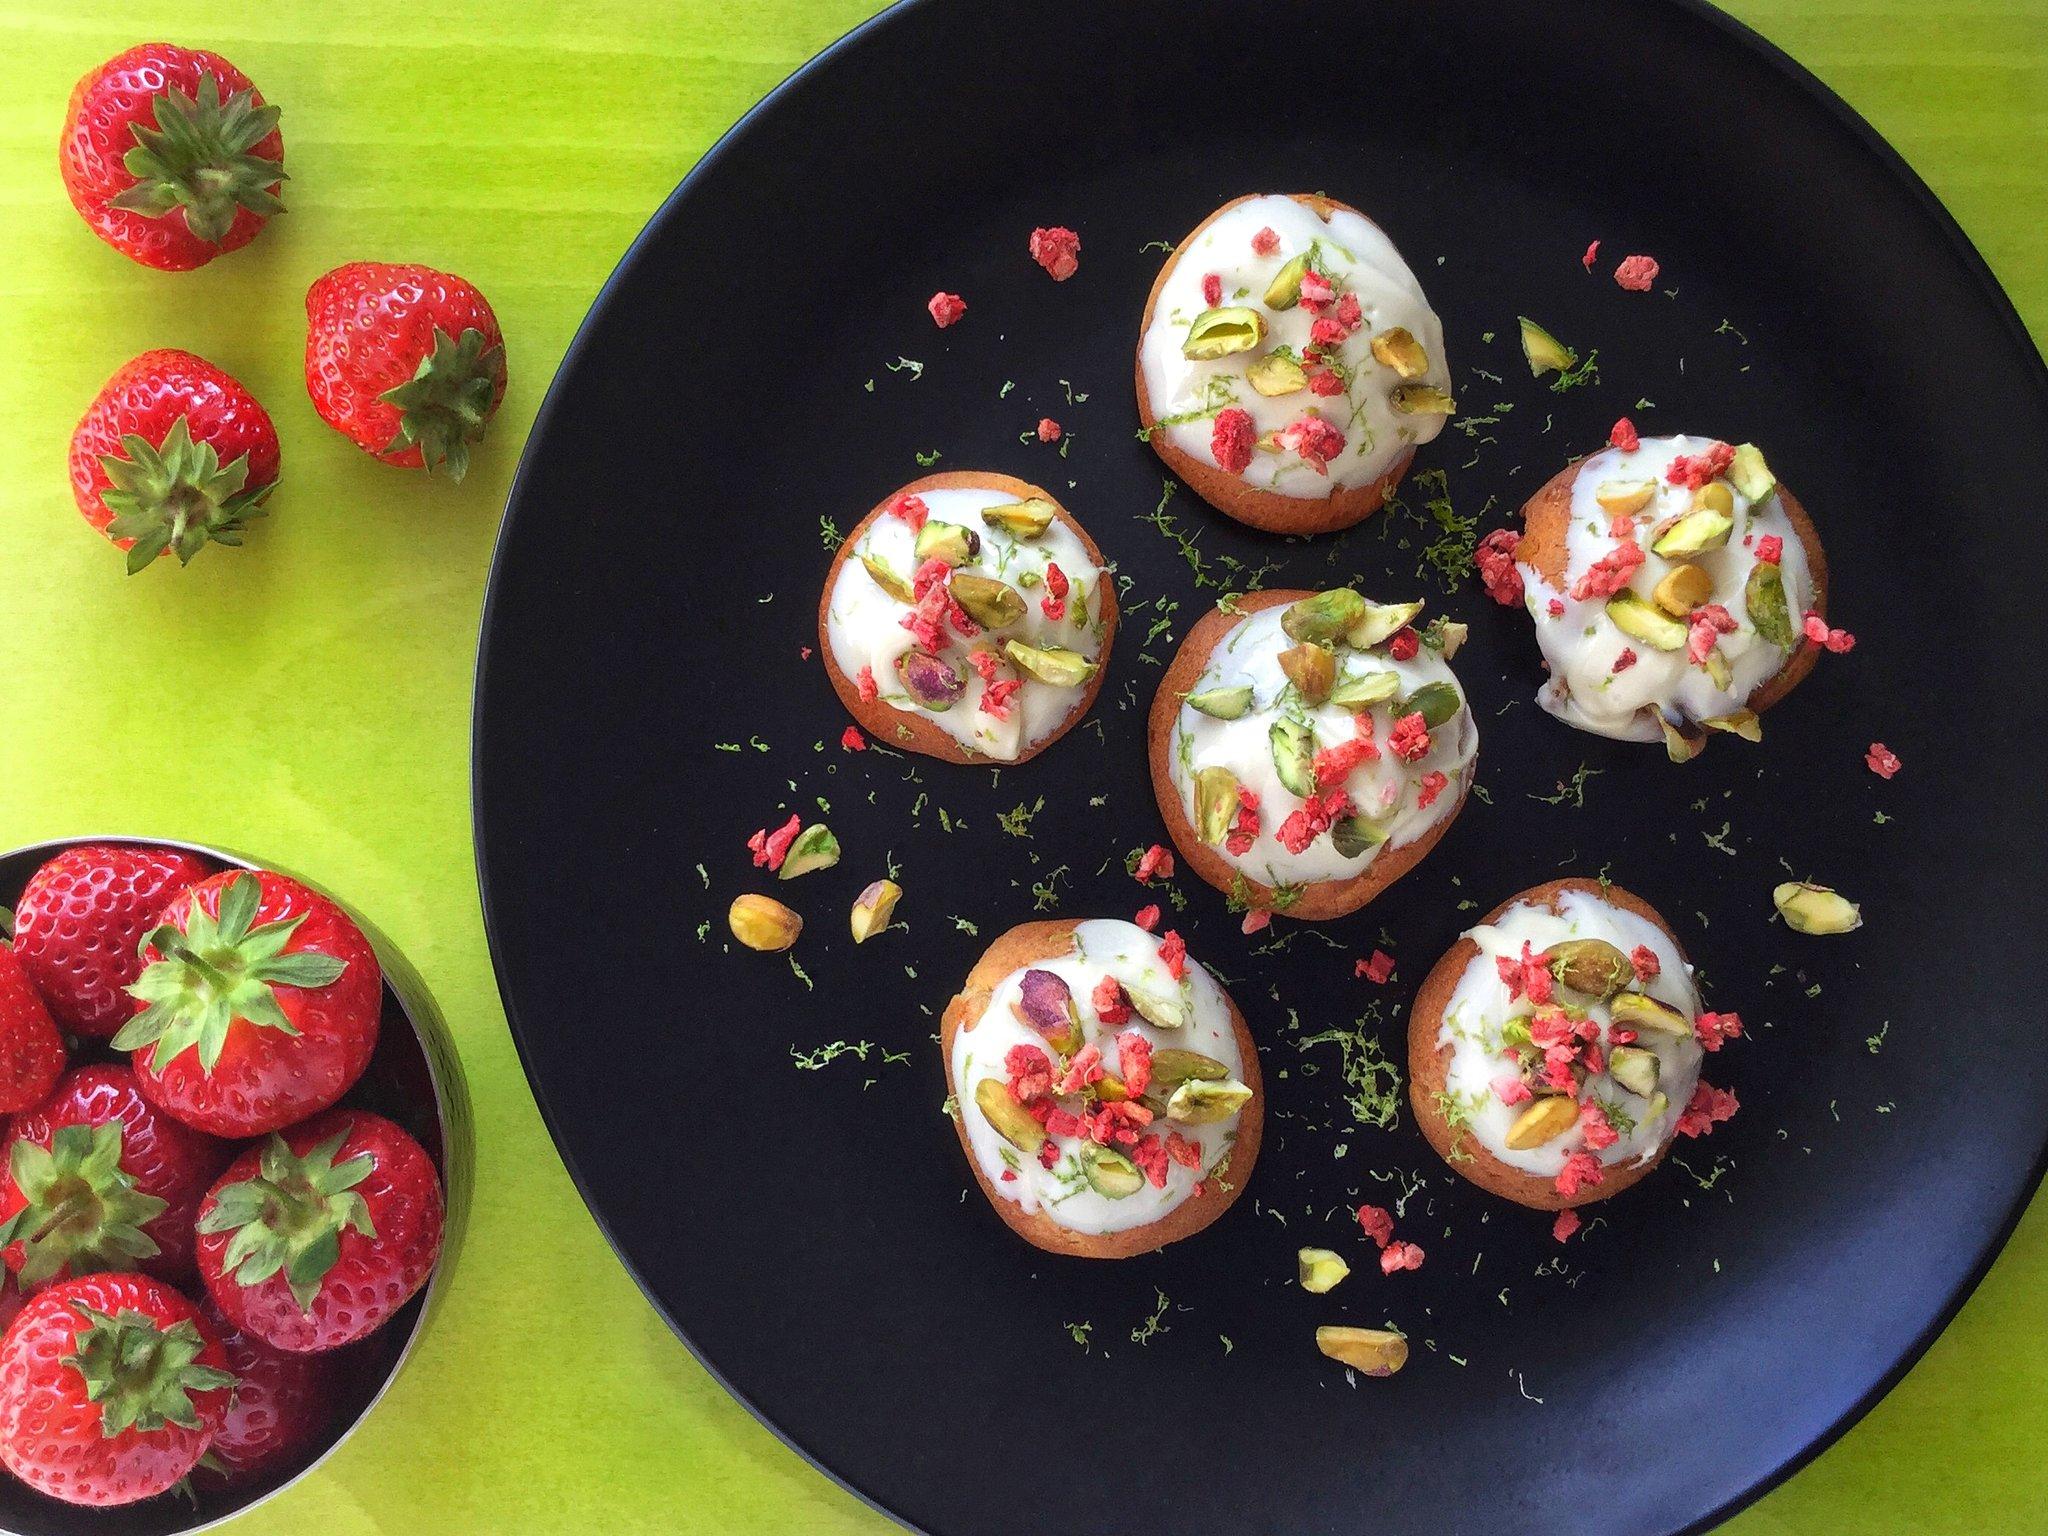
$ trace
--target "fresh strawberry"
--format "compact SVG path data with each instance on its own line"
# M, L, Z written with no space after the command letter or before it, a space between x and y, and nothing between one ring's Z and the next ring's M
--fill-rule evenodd
M247 521L259 516L279 477L280 452L276 430L267 412L234 378L198 356L171 348L144 352L116 371L89 407L72 436L69 463L74 498L84 518L126 552L131 575L168 552L186 564L210 541L238 547Z
M198 1205L230 1154L226 1145L171 1118L142 1096L128 1067L90 1064L67 1073L47 1099L14 1119L6 1141L6 1167L0 1170L0 1258L30 1292L70 1274L137 1269L172 1280L191 1269Z
M66 1055L63 1039L11 946L0 941L0 1114L17 1112L36 1104L51 1088L65 1069Z
M172 897L209 875L208 866L195 855L175 849L89 844L73 846L44 864L31 877L17 902L15 948L23 968L61 1029L77 1035L108 1038L133 1015L133 1003L124 990L140 975L139 944Z
M219 1486L238 1486L302 1457L329 1421L333 1364L329 1356L281 1352L231 1327L209 1295L201 1297L198 1308L218 1334L236 1383L230 1408L195 1475L195 1480Z
M222 1136L247 1137L282 1128L335 1103L364 1072L376 1044L381 1008L381 971L367 938L333 902L285 876L236 870L212 876L173 901L143 943L144 970L129 992L145 1006L113 1039L114 1049L128 1051L143 1094L188 1125Z
M323 419L368 452L393 465L441 470L458 481L467 470L471 443L480 439L503 398L507 381L503 340L495 315L482 294L462 278L422 266L361 262L340 266L316 280L307 293L306 382L313 404Z
M303 1353L331 1349L363 1337L385 1322L426 1282L438 1255L443 1231L443 1199L434 1164L416 1141L392 1122L365 1111L341 1109L287 1131L238 1157L209 1194L198 1217L198 1265L208 1290L231 1325L277 1348Z
M0 1463L42 1494L73 1504L108 1506L126 1504L167 1491L193 1470L227 1413L233 1380L221 1345L191 1303L163 1283L131 1273L80 1277L52 1287L29 1301L0 1343Z
M278 108L266 105L245 74L220 56L160 42L128 49L87 74L73 90L60 147L60 169L70 199L96 235L142 265L165 270L191 270L252 241L268 217L283 211L276 193L285 178Z

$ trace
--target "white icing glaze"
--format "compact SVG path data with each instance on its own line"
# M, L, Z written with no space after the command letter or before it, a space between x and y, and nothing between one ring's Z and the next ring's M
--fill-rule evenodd
M1214 467L1211 443L1215 410L1233 404L1250 413L1259 437L1292 423L1313 406L1345 436L1345 447L1322 475L1291 451L1257 452L1241 477L1249 484L1295 498L1321 499L1336 489L1367 485L1378 479L1408 447L1437 437L1447 419L1441 415L1396 413L1387 398L1400 377L1373 358L1371 336L1397 326L1408 330L1425 348L1429 371L1414 383L1451 389L1441 327L1415 276L1386 235L1362 215L1338 208L1326 225L1309 207L1281 194L1251 198L1219 215L1181 252L1159 293L1140 353L1152 413L1174 446ZM1353 373L1348 394L1322 398L1305 389L1282 397L1263 397L1244 380L1247 368L1261 355L1283 345L1300 358L1315 317L1305 305L1274 312L1261 302L1275 273L1314 242L1331 277L1360 300L1364 323L1337 350L1338 360ZM1190 323L1206 309L1202 279L1211 272L1222 279L1222 305L1254 307L1268 323L1267 341L1258 348L1214 360L1190 361L1181 351ZM1252 238L1264 226L1280 236L1277 251L1265 257L1253 252Z
M1644 439L1634 453L1610 448L1588 458L1573 483L1566 566L1561 588L1553 588L1530 564L1517 564L1524 580L1525 597L1551 677L1536 696L1544 710L1581 729L1619 739L1657 742L1663 733L1646 705L1691 722L1732 713L1789 661L1789 653L1763 640L1748 621L1743 598L1758 535L1777 535L1783 542L1781 569L1791 621L1795 627L1813 602L1812 578L1804 548L1776 494L1755 507L1733 485L1734 525L1726 547L1680 560L1665 559L1650 550L1653 528L1690 508L1692 492L1665 479L1673 458L1708 452L1715 439L1678 436ZM1661 651L1624 634L1605 613L1605 598L1572 599L1571 588L1619 542L1596 498L1599 486L1609 480L1655 480L1658 492L1636 521L1645 557L1628 586L1647 600L1662 577L1680 563L1698 564L1715 582L1711 601L1725 606L1740 627L1719 638L1718 648L1731 667L1730 687L1718 689L1702 666L1690 662L1684 650ZM1617 674L1612 668L1624 649L1634 650L1636 663Z
M1558 912L1519 902L1497 924L1477 926L1465 935L1479 947L1446 1004L1437 1044L1453 1047L1444 1088L1466 1111L1459 1127L1503 1163L1541 1177L1554 1178L1570 1154L1587 1149L1583 1130L1577 1125L1545 1145L1519 1151L1506 1147L1506 1132L1528 1105L1507 1106L1493 1089L1495 1081L1515 1071L1513 1058L1501 1054L1501 1026L1511 1018L1526 1018L1532 1010L1526 996L1512 1001L1496 962L1501 957L1517 958L1525 941L1536 955L1564 939L1602 938L1627 953L1645 945L1658 957L1660 973L1639 988L1694 1020L1702 1010L1699 994L1674 942L1656 924L1585 891L1568 890L1560 895ZM1697 1040L1643 1030L1635 1044L1654 1051L1661 1062L1658 1088L1667 1098L1669 1108L1655 1123L1638 1123L1615 1143L1594 1153L1603 1165L1649 1160L1669 1141L1698 1081L1704 1052ZM1580 1099L1593 1094L1640 1118L1648 1105L1604 1073L1588 1076ZM1602 1052L1607 1051L1612 1012L1607 1005L1559 988L1558 999L1582 1008L1598 1025Z
M1132 1195L1114 1200L1095 1192L1078 1171L1076 1138L1057 1137L1061 1158L1049 1171L1008 1145L975 1104L975 1087L984 1078L1008 1079L1003 1062L1012 1045L1029 1044L1058 1059L1042 1035L1013 1013L1025 969L1049 970L1068 983L1083 1024L1085 1042L1100 1046L1107 1067L1116 1069L1116 1036L1135 1031L1158 1048L1193 1049L1222 1063L1234 1079L1243 1080L1244 1067L1225 994L1208 972L1191 958L1185 964L1183 981L1176 985L1158 957L1159 938L1124 920L1089 920L1076 926L1074 952L1043 960L1011 973L993 989L988 1007L977 1022L956 1032L950 1059L951 1082L973 1156L1000 1197L1015 1202L1028 1212L1042 1211L1069 1230L1096 1235L1128 1230L1160 1219L1190 1197L1200 1173L1169 1160L1165 1187L1156 1189L1148 1180ZM1102 976L1112 975L1128 989L1170 994L1177 987L1188 1006L1189 1022L1178 1029L1160 1029L1135 1016L1124 1024L1105 1028L1097 1018L1090 997ZM1154 1121L1154 1131L1174 1130L1201 1147L1203 1170L1213 1167L1234 1141L1240 1115L1215 1124L1191 1125ZM1202 1198L1220 1198L1213 1186Z
M1005 659L996 674L997 680L1021 676L1024 686L1009 699L1007 721L980 708L985 685L966 659L970 648L994 646L1000 658L1000 641L1011 638L1033 646L1060 646L1100 660L1103 575L1072 528L1059 517L1035 540L1023 540L983 522L981 510L1018 500L1002 490L949 488L921 492L932 520L965 526L981 536L980 555L957 570L1005 580L1026 599L1025 617L995 634L967 640L947 626L944 658L965 673L967 692L946 711L926 711L904 693L895 669L896 658L915 648L914 636L900 622L911 609L882 590L859 561L862 553L878 559L908 585L917 567L914 532L903 519L887 513L873 521L840 566L829 604L827 630L835 661L847 677L856 680L863 665L871 668L883 702L904 713L922 714L955 739L994 761L1011 761L1058 729L1075 707L1086 686L1056 687L1026 676ZM1047 619L1040 605L1046 568L1054 562L1075 586L1062 619ZM1086 625L1076 626L1080 588L1085 587ZM1040 583L1027 588L1018 584L1026 572Z
M1415 763L1406 762L1387 749L1394 713L1392 701L1370 710L1380 758L1360 764L1343 782L1356 807L1386 827L1388 840L1352 858L1341 856L1326 833L1298 853L1289 852L1276 835L1284 820L1304 802L1280 783L1269 734L1283 707L1313 725L1318 746L1328 748L1357 737L1356 714L1326 702L1311 709L1302 705L1277 660L1294 643L1281 628L1287 605L1277 605L1246 617L1217 645L1190 693L1249 684L1254 690L1252 708L1237 720L1218 720L1182 704L1170 741L1170 773L1191 825L1195 825L1195 774L1204 767L1226 767L1259 796L1260 831L1249 849L1240 856L1217 844L1215 851L1234 868L1265 885L1278 886L1347 879L1362 872L1382 851L1412 843L1453 812L1478 750L1478 729L1467 704L1452 720L1430 732L1430 749ZM1338 678L1391 670L1401 680L1397 702L1429 682L1456 683L1452 670L1437 652L1423 646L1409 661L1394 661L1383 645L1367 653L1338 647ZM1420 779L1433 770L1445 773L1448 783L1427 809L1417 806Z

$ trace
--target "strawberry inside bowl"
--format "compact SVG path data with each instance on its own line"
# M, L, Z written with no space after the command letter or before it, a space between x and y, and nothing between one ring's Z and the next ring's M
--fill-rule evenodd
M465 1225L474 1166L471 1106L453 1040L423 983L390 941L355 912L274 867L218 850L165 841L99 837L43 843L0 855L0 906L19 910L14 942L0 958L0 1092L21 1100L6 1139L27 1144L0 1174L0 1372L0 1514L7 1536L166 1536L205 1529L271 1496L310 1471L360 1426L401 1370L438 1305ZM86 1392L102 1361L133 1360L136 1329L156 1345L147 1392ZM124 1429L106 1404L125 1398L141 1415ZM150 1417L168 1405L201 1429Z

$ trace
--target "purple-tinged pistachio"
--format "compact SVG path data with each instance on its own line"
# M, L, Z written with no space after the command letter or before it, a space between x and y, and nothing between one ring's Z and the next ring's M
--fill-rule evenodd
M914 648L897 656L895 670L905 693L916 703L930 712L944 712L964 696L966 684L963 674L953 664Z
M1402 327L1394 327L1373 335L1370 345L1372 354L1379 363L1392 370L1404 381L1420 379L1428 370L1429 365L1426 350L1410 331Z
M893 913L902 895L901 887L893 880L884 879L870 883L858 896L851 910L850 923L852 935L856 943L862 943L887 929L893 917Z
M1557 981L1571 990L1603 1001L1635 980L1634 969L1628 955L1609 942L1595 938L1565 940L1551 946L1539 957Z
M1325 646L1311 642L1304 642L1279 653L1278 663L1303 700L1311 706L1327 700L1334 685L1336 671L1334 654Z
M1344 636L1365 617L1367 606L1365 599L1353 590L1341 588L1325 590L1291 604L1282 615L1281 624L1284 633L1294 641L1333 644Z
M1036 1157L1047 1138L1046 1133L1035 1118L1011 1094L1006 1083L1001 1078L985 1077L977 1083L974 1096L977 1107L996 1133L1018 1151Z
M1786 882L1777 886L1773 893L1773 903L1779 914L1794 932L1811 935L1835 935L1850 932L1861 926L1860 907L1830 888L1809 882Z
M950 594L975 622L989 630L998 630L1020 621L1026 613L1026 604L1020 593L1002 581L965 572L956 572L950 579Z
M1408 1345L1405 1337L1392 1331L1346 1326L1321 1326L1316 1329L1316 1345L1322 1354L1366 1376L1378 1378L1391 1376L1403 1368L1408 1358Z
M1032 967L1020 978L1019 997L1012 1009L1020 1020L1044 1036L1064 1054L1079 1047L1081 1035L1079 1014L1069 984L1055 973Z

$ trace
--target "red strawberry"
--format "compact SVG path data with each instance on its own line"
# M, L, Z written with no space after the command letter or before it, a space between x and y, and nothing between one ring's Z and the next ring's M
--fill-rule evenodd
M440 469L459 481L468 467L470 443L480 440L506 389L504 342L495 315L481 293L463 279L422 266L359 262L337 267L314 282L306 298L308 325L305 371L309 395L322 418L367 451L395 466Z
M284 876L235 870L212 876L173 901L143 943L144 971L129 991L146 1006L113 1038L113 1048L128 1051L143 1094L188 1125L227 1137L254 1136L289 1125L336 1102L365 1070L375 1046L381 1010L381 971L364 934L333 902Z
M207 1288L231 1325L275 1347L303 1353L331 1349L363 1337L385 1322L426 1282L438 1254L443 1230L443 1201L436 1171L420 1144L392 1122L365 1111L341 1109L287 1131L237 1158L206 1198L198 1219L198 1264Z
M224 58L163 43L131 47L90 72L74 87L59 148L62 177L72 202L96 234L119 251L145 266L166 270L195 269L253 239L268 216L283 211L276 194L284 177L277 108L266 105L247 77Z
M67 1064L64 1043L49 1013L34 989L12 947L0 941L0 1113L18 1112L37 1103L54 1085Z
M17 904L15 948L23 967L60 1028L82 1036L111 1037L135 1010L125 990L141 973L139 943L172 897L208 876L208 866L195 855L180 850L113 845L77 845L49 860L31 877Z
M167 1491L193 1470L227 1413L234 1378L226 1371L226 1353L192 1304L168 1286L138 1274L100 1274L69 1280L31 1299L0 1342L0 1463L40 1493L74 1504L109 1506L129 1503Z
M330 1415L332 1362L328 1356L280 1352L231 1327L208 1295L200 1299L199 1310L219 1336L236 1383L232 1404L195 1477L222 1486L238 1486L302 1457L327 1424Z
M278 481L280 456L276 430L267 412L234 378L200 357L173 348L144 352L116 371L88 408L72 437L69 465L75 501L85 519L127 553L131 575L170 551L185 565L210 541L240 546L246 522L264 513L264 504Z
M67 1073L47 1100L15 1118L7 1139L7 1167L0 1171L0 1258L30 1292L68 1274L135 1269L172 1279L191 1268L199 1204L230 1153L224 1144L173 1119L142 1096L128 1067L92 1064Z

